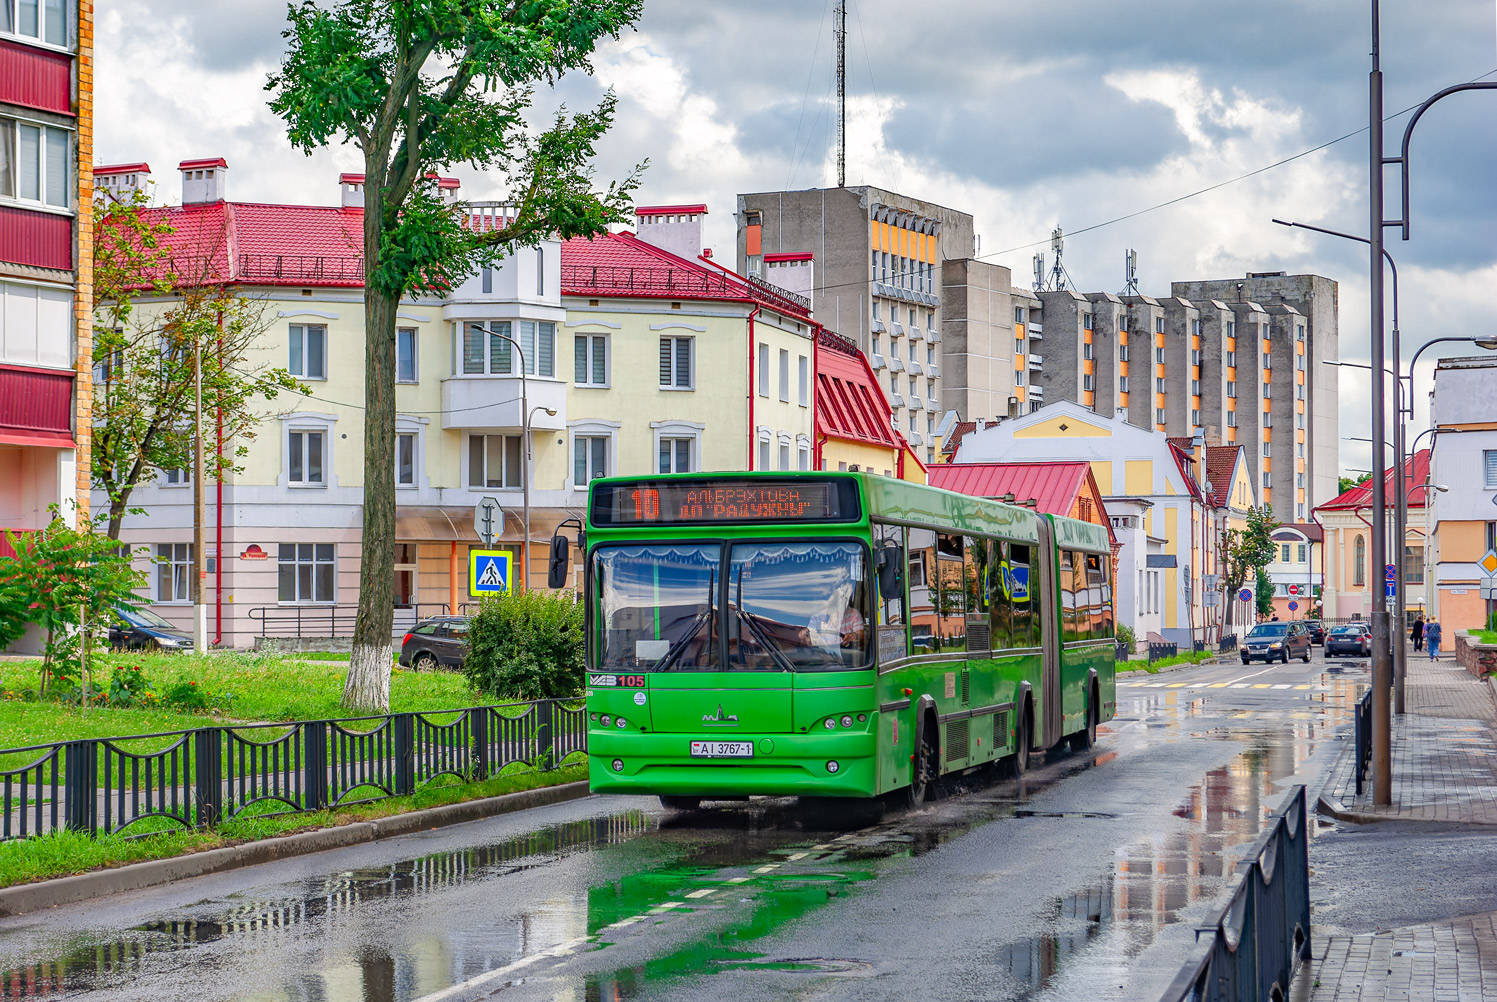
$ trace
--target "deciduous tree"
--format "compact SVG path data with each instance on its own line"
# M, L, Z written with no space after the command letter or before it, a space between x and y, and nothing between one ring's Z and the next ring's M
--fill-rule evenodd
M590 71L589 58L600 39L616 36L640 14L642 0L350 0L326 5L307 0L289 8L288 51L267 84L273 109L285 119L292 144L309 153L334 141L355 143L364 159L365 388L364 499L359 609L343 702L348 709L382 712L388 707L393 613L394 535L395 313L402 294L445 291L480 266L494 262L515 246L534 244L547 236L591 235L624 218L640 170L598 193L591 168L596 144L612 122L616 102L611 92L596 109L572 116L561 110L547 128L532 128L526 118L535 82L552 82L569 71ZM434 173L458 162L503 173L512 203L505 212L476 227L472 215L441 202L435 188Z
M1227 603L1226 625L1231 626L1233 622L1234 599L1250 575L1254 575L1255 583L1267 576L1261 569L1273 560L1276 545L1271 538L1273 531L1281 525L1273 516L1271 505L1265 504L1261 509L1249 509L1246 516L1246 526L1242 529L1229 529L1223 534L1222 547L1226 572L1223 577L1224 598Z

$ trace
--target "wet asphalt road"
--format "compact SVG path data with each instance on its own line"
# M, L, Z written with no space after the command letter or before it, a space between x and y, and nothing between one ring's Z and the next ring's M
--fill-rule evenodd
M1174 974L1196 924L1212 916L1232 871L1293 782L1317 789L1350 727L1351 707L1367 679L1365 660L1312 663L1245 667L1234 662L1119 681L1119 712L1091 753L1042 761L1022 784L984 774L968 777L918 813L848 816L781 800L722 805L698 814L674 814L643 798L597 798L196 880L6 921L0 928L0 997L355 1002L432 1002L495 997L508 1000L875 998L1078 1000L1156 998ZM1326 847L1332 869L1376 884L1354 840L1387 836L1343 833L1321 822L1313 826L1312 865ZM1316 900L1342 928L1356 926L1357 901L1322 890ZM1445 857L1474 860L1484 847L1455 831ZM1494 889L1481 885L1466 894L1473 901Z

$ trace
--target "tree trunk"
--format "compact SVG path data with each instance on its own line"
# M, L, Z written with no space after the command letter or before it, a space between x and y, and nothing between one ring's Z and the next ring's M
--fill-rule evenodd
M365 318L366 352L362 561L360 566L359 607L342 704L348 710L367 713L388 713L392 662L395 507L394 454L395 396L395 328L399 294L385 293L374 280L379 270L380 223L383 215L383 197L376 165L366 163L365 242Z
M118 542L123 520L128 511L128 498L134 488L127 486L120 492L119 496L111 499L107 532L109 538Z

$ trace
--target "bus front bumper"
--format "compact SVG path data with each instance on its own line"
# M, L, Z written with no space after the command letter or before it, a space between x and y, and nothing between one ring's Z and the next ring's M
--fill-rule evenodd
M595 732L589 734L589 779L592 792L711 797L780 796L874 797L877 773L872 733L731 735L730 741L753 743L753 758L719 758L691 757L691 741L705 739L699 734L602 734ZM729 738L725 735L708 735L710 739Z

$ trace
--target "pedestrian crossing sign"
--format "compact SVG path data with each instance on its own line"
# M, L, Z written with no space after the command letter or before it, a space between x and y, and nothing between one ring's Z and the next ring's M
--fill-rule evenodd
M507 594L511 589L513 555L507 551L471 550L469 556L469 571L470 595L476 596Z

